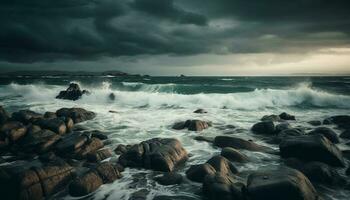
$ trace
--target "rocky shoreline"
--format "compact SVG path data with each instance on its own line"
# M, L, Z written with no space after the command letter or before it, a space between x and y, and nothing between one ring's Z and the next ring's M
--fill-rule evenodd
M349 174L350 150L339 150L339 145L349 145L350 116L345 115L333 116L320 121L313 121L309 122L316 128L308 132L302 127L293 127L288 123L297 119L293 116L287 113L276 115L263 116L260 122L252 125L251 132L269 143L279 147L275 149L261 145L252 141L233 136L221 135L211 138L200 136L193 138L199 141L207 142L222 150L219 154L215 155L204 163L188 166L184 176L177 171L184 169L188 160L193 155L184 148L179 140L172 136L168 138L154 138L135 144L120 144L114 149L108 148L108 136L97 130L86 130L78 124L96 118L96 113L80 108L62 108L54 112L38 113L28 110L21 110L10 114L0 105L0 186L1 199L47 199L61 193L76 197L83 197L91 194L98 189L101 185L111 183L123 176L124 168L147 169L161 174L153 178L157 183L163 185L173 185L182 184L186 181L200 183L202 199L217 200L279 200L283 199L292 200L312 200L323 199L317 190L318 186L326 186L350 190ZM237 165L252 162L241 150L257 152L274 155L280 157L281 165L279 169L264 169L249 172L245 181ZM203 130L212 127L212 122L195 119L191 119L181 122L174 122L172 128L177 131L185 129L199 133ZM148 192L141 190L130 195L130 200L146 199ZM81 97L82 93L68 93L63 94L69 100L76 100ZM156 196L154 200L185 199L182 197ZM343 132L339 136L329 125L335 126ZM208 112L201 109L194 112L200 116ZM79 86L72 85L76 90L80 90Z

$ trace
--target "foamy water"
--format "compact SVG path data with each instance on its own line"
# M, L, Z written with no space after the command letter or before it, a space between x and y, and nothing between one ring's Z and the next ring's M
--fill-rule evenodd
M249 131L251 126L260 120L263 115L270 114L278 114L284 111L295 115L297 119L291 126L303 126L307 128L313 128L306 122L312 120L321 120L329 116L337 114L350 114L350 97L345 93L338 93L313 87L313 83L309 81L301 82L281 88L275 86L254 88L246 92L233 92L227 93L219 92L199 92L195 93L178 91L186 91L191 88L210 87L210 91L222 86L224 91L229 85L220 86L222 80L218 80L217 85L205 83L201 84L177 83L172 82L151 84L143 81L121 81L105 80L91 84L75 79L71 79L80 84L83 89L88 89L92 94L74 102L54 99L59 91L66 89L67 83L51 84L36 81L31 83L21 84L13 82L9 84L0 85L0 102L10 111L28 108L37 112L54 111L63 107L82 107L97 113L97 117L91 121L83 122L84 126L106 132L111 143L109 148L113 149L119 144L132 144L156 137L174 137L179 139L191 156L185 166L178 171L183 174L190 165L203 163L214 155L220 153L220 149L216 148L205 142L198 142L192 138L198 135L211 136L222 135L233 130L223 130L222 127L226 125L233 125L242 131L235 132L234 136L253 140L258 143L278 149L278 146L267 144ZM148 200L158 195L179 195L191 197L195 199L201 199L199 192L202 185L185 180L183 184L176 186L161 186L151 179L156 173L148 170L132 169L127 169L123 174L123 178L100 188L92 195L86 198L99 200L128 199L131 193L141 189L149 190ZM243 182L249 172L261 168L274 168L281 164L280 157L257 152L241 151L249 157L252 161L246 164L237 164L238 169L244 174L241 178ZM173 123L189 119L200 119L214 122L212 127L199 133L187 131L177 131L170 129ZM350 193L346 191L327 189L328 191L324 193L325 199L348 199ZM207 110L208 114L196 114L192 112L198 108L203 108ZM113 102L108 97L109 93L114 93L116 97ZM74 199L67 195L64 199ZM118 113L109 113L110 109Z

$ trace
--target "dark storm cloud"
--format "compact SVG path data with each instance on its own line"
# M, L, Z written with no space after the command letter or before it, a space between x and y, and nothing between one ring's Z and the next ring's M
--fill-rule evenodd
M124 0L32 0L1 0L0 5L0 60L11 62L27 62L69 60L96 60L102 57L111 57L145 55L160 55L164 54L179 55L189 55L206 53L219 54L243 53L278 52L290 52L311 51L319 48L349 45L350 21L348 9L350 3L345 0L300 0L290 1L268 0Z

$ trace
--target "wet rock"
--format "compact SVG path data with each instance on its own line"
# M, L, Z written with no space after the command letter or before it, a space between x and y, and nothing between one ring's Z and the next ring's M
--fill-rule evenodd
M203 163L205 164L193 165L186 171L186 177L190 180L196 182L203 182L206 175L213 174L217 173L216 172L216 170L209 164L207 163Z
M71 154L77 151L87 142L89 138L87 136L74 133L72 133L63 137L55 146L56 151L60 154L63 155L67 154Z
M131 194L129 199L127 200L146 200L148 195L150 192L149 190L145 189L141 189Z
M62 135L66 133L67 132L67 128L66 123L62 120L58 118L49 119L41 118L43 119L39 119L34 122L32 122L36 125L40 126L41 128L50 130L60 135Z
M61 119L65 122L66 128L66 132L68 132L68 133L73 131L74 127L74 123L72 119L69 117L63 117L59 118Z
M346 139L350 139L350 129L348 130L346 130L342 132L339 136L341 138Z
M121 175L117 168L112 164L108 162L104 162L104 163L99 164L96 168L92 169L83 175L73 180L69 186L69 194L72 196L77 197L86 195L98 189L101 185L106 183L110 183L121 177Z
M87 94L89 92L85 90L81 90L79 85L75 83L70 83L69 87L64 91L60 91L60 93L55 97L58 99L62 99L71 100L75 101L81 98L83 94Z
M187 128L188 130L193 131L201 131L211 126L211 123L209 122L198 120L188 120L184 122L179 122L174 124L172 128L176 130L179 130Z
M313 126L318 126L322 125L322 122L318 120L311 120L313 121L309 121L308 123Z
M204 178L208 175L212 175L216 173L220 173L224 175L225 176L230 176L233 174L237 174L238 172L237 168L229 161L225 158L223 156L217 155L208 160L206 163L198 165L193 165L186 171L186 175L188 179L196 182L203 182Z
M195 136L197 137L194 137L194 140L200 141L204 141L209 143L213 143L214 142L214 138L212 137L199 136Z
M332 142L336 144L339 143L339 139L337 134L331 129L326 127L319 127L315 129L308 133L310 135L322 135Z
M183 180L183 179L182 175L177 173L171 172L167 173L165 173L160 176L154 178L154 180L158 183L162 185L172 185L181 184Z
M283 120L296 120L295 116L289 114L285 112L282 113L278 116Z
M336 115L338 116L333 116L325 119L323 122L323 124L336 124L338 127L346 129L350 129L350 116L348 115Z
M0 126L6 122L10 117L6 110L1 106L0 107Z
M91 137L93 137L97 138L101 140L105 140L108 139L108 136L103 133L102 132L97 130L92 130L94 131L85 131L82 133L87 134L91 134Z
M291 127L289 123L285 122L286 123L281 123L276 125L275 128L275 133L277 134L281 132L282 131L289 129L291 129Z
M35 132L31 132L27 134L24 138L19 141L19 144L27 151L33 151L39 153L47 152L47 151L51 149L56 142L60 139L60 135L59 135L49 130L47 130L43 129L45 130L40 130Z
M229 176L226 176L220 173L214 173L216 174L206 176L203 183L203 194L207 199L212 200L218 200L216 199L225 200L244 200L243 196L242 191L243 184L234 183L233 177Z
M207 111L203 109L198 109L193 112L199 114L203 114L207 113Z
M270 135L275 134L275 126L273 122L271 121L261 121L263 122L259 122L253 125L251 129L253 133L258 134Z
M266 115L262 117L261 120L262 121L266 121L277 122L281 121L281 118L277 115Z
M10 141L14 142L21 138L26 134L27 130L26 125L25 127L22 123L14 121L9 121L2 125L0 129L0 136L3 138L9 138Z
M350 168L349 166L345 173L347 176L350 176Z
M27 199L36 200L45 199L60 191L60 190L66 186L72 178L73 172L73 168L63 161L59 160L45 164L43 164L37 160L29 162L22 161L13 163L9 165L1 166L0 169L0 191L2 199Z
M82 159L86 158L89 153L91 153L95 152L100 149L104 147L104 144L100 139L96 138L92 138L86 142L77 152L76 150L76 158L81 159ZM103 152L106 154L104 155L102 155L102 151L100 156L106 156L107 154L107 152Z
M110 149L108 148L104 148L106 149L101 149L95 152L91 152L87 154L87 159L91 162L99 162L111 157L112 155L112 153Z
M235 162L244 163L249 161L248 157L244 155L237 150L233 148L229 147L224 147L226 148L223 148L221 152L221 156L222 156L233 162Z
M126 153L130 147L129 145L129 147L125 145L121 144L120 144L115 148L114 152L118 155L120 155Z
M291 167L300 171L313 183L317 183L329 185L333 185L340 186L346 183L346 181L337 171L333 169L328 165L324 163L320 162L312 162L304 163L294 158L290 158L292 159L287 159L285 162L287 166Z
M296 137L286 138L281 142L279 146L280 150L280 153L283 158L293 158L291 157L297 158L301 160L308 161L316 161L323 162L332 166L343 167L345 166L344 160L341 151L331 142L326 138L320 135L313 135L309 136L300 136Z
M178 140L173 138L155 138L142 142L139 144L134 145L119 157L119 161L123 166L130 167L141 167L158 171L170 172L174 170L177 165L184 162L188 159L188 155L186 151Z
M251 141L244 140L240 138L227 136L216 136L214 140L214 145L219 147L222 148L227 147L231 147L237 149L243 149L251 151L256 151L269 153L276 154L276 151L268 147L259 145Z
M55 112L45 112L43 117L49 119L57 118L57 116Z
M85 121L90 120L96 117L96 115L94 112L88 111L82 108L62 108L58 110L57 109L56 113L58 117L70 117L76 125L76 123L79 123Z
M116 97L114 93L110 93L108 97L110 99L108 100L114 101Z
M246 191L246 195L249 200L288 200L318 200L319 198L317 193L315 189L308 179L300 172L293 169L285 168L285 169L262 171L260 171L250 174L248 178Z
M278 136L275 136L271 142L275 144L279 144L281 141L287 138L292 138L294 137L306 135L306 133L302 130L298 128L291 128L283 130L276 135Z
M36 120L44 117L43 116L43 115L30 110L20 110L20 111L12 113L12 120L21 122L25 124L31 123Z

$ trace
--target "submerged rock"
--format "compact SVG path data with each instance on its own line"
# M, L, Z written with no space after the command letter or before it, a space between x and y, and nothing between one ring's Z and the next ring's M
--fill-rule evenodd
M81 98L83 94L88 94L89 92L85 90L81 90L79 85L75 83L70 83L69 87L64 91L60 91L60 93L55 97L58 99L62 99L71 100L75 101Z
M201 114L209 113L205 110L203 109L198 109L194 111L194 113Z
M282 113L278 116L283 120L296 120L295 116L289 114L285 112Z
M154 180L158 182L159 184L164 185L172 185L181 184L183 180L183 179L182 175L177 173L172 172L168 172L166 173L165 173L160 176L154 178Z
M256 151L268 153L276 154L277 152L271 148L264 146L259 145L251 141L248 141L240 138L227 136L216 136L214 140L214 145L222 148L227 147L231 147L237 149L243 149L251 151Z
M336 144L339 143L339 139L337 134L331 129L327 127L319 127L315 129L308 133L310 135L322 135L332 142Z
M186 150L182 146L180 142L176 139L172 138L155 138L148 140L132 146L124 153L119 157L119 163L126 167L141 167L158 171L169 172L173 171L176 166L184 162L188 159L188 155Z
M97 116L96 115L94 112L85 110L86 109L80 108L62 108L58 110L57 109L56 113L58 117L64 117L68 118L68 117L72 119L74 123L78 123L93 119Z
M253 125L251 129L253 133L258 134L270 135L275 134L275 126L273 122L271 121L261 121L263 122L259 122Z
M193 131L201 131L211 126L211 123L209 122L198 120L188 120L184 122L179 122L174 124L172 128L176 130L179 130L187 128L188 130Z
M77 197L86 195L98 189L102 184L111 183L117 179L121 178L121 175L116 166L109 162L105 162L100 164L96 167L97 168L92 169L83 175L73 180L69 186L69 194L72 196Z
M342 167L346 166L341 152L335 145L326 138L321 135L312 135L310 136L302 136L286 138L281 142L279 146L280 150L280 153L283 158L293 158L291 157L297 158L301 160L308 161L318 161L323 162L332 166Z
M116 97L114 93L110 93L108 97L110 99L108 100L114 101Z
M318 120L311 120L313 121L309 121L308 123L313 126L318 126L322 125L322 122Z
M250 200L314 200L318 200L319 197L315 189L311 183L302 173L298 171L293 169L286 168L284 169L272 170L264 171L260 171L250 174L248 178L246 192L246 197Z

